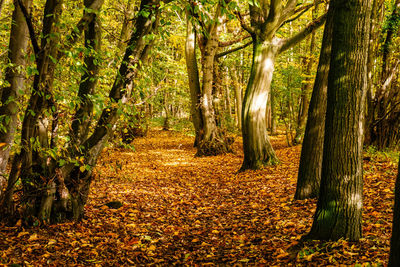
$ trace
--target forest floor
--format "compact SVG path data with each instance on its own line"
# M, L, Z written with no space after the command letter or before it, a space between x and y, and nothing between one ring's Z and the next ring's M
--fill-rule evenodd
M365 265L379 266L387 263L391 230L394 181L397 173L396 163L385 157L374 157L364 161L364 195L363 238L357 243L340 240L336 242L309 241L302 243L299 239L310 230L316 200L293 201L301 146L287 147L284 136L271 137L271 141L281 161L280 165L267 167L262 170L237 173L242 161L241 139L237 138L234 144L235 154L201 158L194 157L193 138L179 133L152 130L146 138L139 138L134 141L135 152L127 149L106 149L99 162L86 210L86 218L81 222L26 228L18 224L13 227L0 226L0 264L16 266L70 266L169 265L251 265L274 266ZM115 200L121 201L124 205L118 209L109 208L103 204Z

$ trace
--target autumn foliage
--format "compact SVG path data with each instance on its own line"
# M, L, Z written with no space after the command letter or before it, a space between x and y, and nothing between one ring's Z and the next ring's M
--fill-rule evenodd
M0 225L0 264L18 264L22 266L48 265L53 266L124 265L171 264L202 265L213 264L242 265L325 265L381 264L387 262L391 229L394 180L397 172L395 163L383 157L371 157L364 161L364 192L363 237L357 244L342 240L335 242L312 241L302 242L300 238L308 232L316 204L314 200L293 201L295 190L300 147L287 147L284 136L271 137L271 141L281 161L280 165L253 171L238 172L243 157L239 137L233 145L236 153L204 158L194 157L193 138L176 132L151 131L148 137L135 139L134 144L136 151L124 149L105 149L96 170L96 175L82 222L53 225L41 225L31 228L25 227L21 221L13 226ZM111 201L120 201L123 205L118 210L104 205Z

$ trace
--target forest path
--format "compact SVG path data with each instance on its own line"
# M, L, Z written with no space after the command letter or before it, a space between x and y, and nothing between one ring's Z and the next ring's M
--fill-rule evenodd
M99 161L86 209L86 217L81 223L68 223L25 229L20 226L10 227L0 226L0 263L17 263L23 265L86 266L90 265L107 266L156 264L165 266L176 265L242 265L287 266L330 265L364 263L379 264L387 261L391 228L393 192L397 163L375 159L365 165L365 175L363 240L353 244L343 240L336 242L309 241L301 244L298 239L310 229L316 200L293 201L300 150L300 146L287 147L284 136L271 137L271 141L281 161L280 165L265 168L261 170L237 173L242 161L241 139L237 138L234 144L234 154L200 158L194 157L193 138L180 133L152 130L145 138L137 138L133 143L136 151L124 149L105 149ZM118 209L111 209L103 204L114 200L122 201L123 206Z

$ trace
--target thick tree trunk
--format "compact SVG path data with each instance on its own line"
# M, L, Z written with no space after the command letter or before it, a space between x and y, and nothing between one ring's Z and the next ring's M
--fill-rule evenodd
M200 139L200 132L203 127L202 117L200 107L200 98L201 90L200 86L199 73L197 64L196 51L196 33L193 25L191 21L189 13L187 13L187 33L185 45L185 52L187 69L188 75L189 85L191 100L191 118L194 126L195 132L195 139L194 146L197 147Z
M399 161L398 173L395 186L395 194L393 214L393 220L392 233L390 245L390 251L388 267L395 267L400 266L400 159Z
M214 72L217 67L215 64L215 58L218 47L218 41L221 25L220 26L222 15L222 7L219 3L216 8L214 21L210 26L206 37L204 35L204 45L202 48L202 82L200 104L203 126L201 130L201 136L199 144L198 144L196 156L208 156L222 154L229 152L232 152L230 146L225 138L217 126L216 117L213 100L213 92Z
M243 120L242 131L243 139L244 159L241 170L252 169L258 169L266 165L272 165L278 163L278 159L271 145L267 134L265 117L266 109L274 68L275 59L278 47L273 44L274 40L270 40L262 42L253 39L253 61L249 80L243 102L242 116Z
M318 197L321 176L323 149L325 125L325 119L327 100L327 95L328 79L331 51L333 10L332 9L328 15L325 27L321 49L318 67L311 98L306 127L301 153L298 175L296 191L294 199L300 200L302 199Z
M370 0L357 0L347 1L345 5L342 0L332 1L330 8L336 9L333 16L333 33L331 61L328 82L328 95L321 183L319 197L312 227L307 238L325 240L336 240L342 238L347 238L352 241L356 241L361 238L362 204L362 189L363 185L362 168L363 122L365 103L367 79L367 62L370 10Z
M15 132L17 125L18 103L20 95L20 92L24 91L25 72L20 69L24 69L25 63L25 57L29 38L27 25L23 14L18 4L16 5L11 20L11 31L10 35L8 59L10 63L5 71L5 79L8 84L8 86L1 88L1 96L0 117L3 117L0 130L0 143L4 144L0 149L0 198L6 183L5 172L9 157L10 150L14 140ZM22 2L28 11L33 0L26 0Z

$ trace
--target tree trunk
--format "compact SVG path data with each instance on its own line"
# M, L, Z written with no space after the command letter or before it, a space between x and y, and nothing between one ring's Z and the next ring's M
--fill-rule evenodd
M54 76L52 72L55 62L47 60L48 56L60 51L53 50L56 40L46 36L56 36L54 26L60 13L61 1L49 0L46 4L43 27L43 35L46 40L42 40L42 49L38 63L39 75L35 75L34 90L24 120L22 137L24 148L13 166L10 176L10 181L16 181L14 173L18 166L22 166L20 176L23 186L23 197L25 201L22 208L27 220L40 220L46 222L57 222L65 219L80 220L84 214L84 208L89 192L93 168L104 145L113 132L118 116L118 106L113 103L124 102L127 98L128 90L125 88L131 88L139 68L139 61L142 60L150 45L145 41L145 37L153 32L158 22L159 0L143 0L135 23L136 29L132 34L122 62L109 95L111 105L104 109L98 122L92 134L87 138L81 133L73 133L75 137L83 140L79 146L71 144L61 158L54 159L46 156L46 149L48 144L41 134L47 135L47 127L40 125L46 119L44 110L48 104L46 95L50 94L51 82ZM98 37L96 31L97 21L86 20L90 25L87 33L86 44ZM80 89L80 96L83 100L94 89L94 84L84 85L86 80L83 80ZM86 121L82 119L77 119L76 130L85 131L82 126ZM87 116L89 102L83 101L80 107ZM84 5L97 2L95 0L87 0ZM8 207L7 203L3 203L3 208ZM79 109L75 117L80 117ZM90 67L96 70L95 63ZM47 74L46 78L43 77L43 72ZM38 144L40 150L35 149ZM49 17L45 14L54 14ZM86 62L91 61L90 56ZM46 66L41 65L46 61ZM64 160L64 166L60 161ZM27 137L34 137L28 140Z
M363 118L364 114L367 79L367 62L370 10L370 0L357 0L347 1L345 5L342 0L332 1L330 8L336 9L333 16L333 32L331 62L328 83L328 94L321 182L319 197L312 227L307 237L312 239L327 240L337 240L341 238L347 238L352 241L356 241L361 238L362 204L362 189L363 185L362 174Z
M314 61L313 59L313 55L315 44L315 32L311 34L310 42L309 55L305 61L306 65L305 73L307 76L302 87L301 97L301 101L298 115L296 129L296 133L293 142L295 144L301 144L304 136L310 99L309 101L309 94L312 89L311 73ZM317 11L313 11L313 18L315 13Z
M271 135L276 135L277 133L277 117L275 99L275 92L273 88L271 88L270 96L270 100L271 116Z
M199 73L197 64L196 51L196 33L193 25L191 21L189 13L187 13L187 33L185 45L185 52L187 69L188 75L189 85L191 100L191 116L195 131L195 139L194 146L197 147L200 139L200 132L203 127L202 116L200 108L200 98L201 90L200 86Z
M400 159L399 162L398 173L397 177L395 187L394 210L393 208L393 220L392 233L390 245L390 251L388 267L393 267L400 266Z
M99 66L98 62L101 44L101 23L96 14L93 19L89 24L84 33L85 35L85 47L88 51L89 56L86 56L84 60L86 69L83 75L82 75L78 93L79 105L73 120L70 133L71 139L70 143L74 146L80 146L80 144L86 140L89 133L93 108L93 104L89 97L93 95L95 90L98 78ZM85 0L85 6L88 7L93 0Z
M333 11L332 9L328 15L325 27L321 48L320 57L309 108L304 139L301 152L296 191L294 199L300 200L302 199L318 197L321 178L322 161L323 151L327 97L328 78L331 52Z
M237 76L238 74L235 68L233 67L232 66L231 75L232 83L234 88L235 96L235 109L237 124L238 129L241 131L242 127L242 120L241 116L242 106L242 92L240 84L239 84Z
M20 92L24 92L24 87L25 75L24 71L18 70L18 68L24 69L25 63L25 57L29 38L27 25L23 14L18 4L15 7L11 21L11 29L9 47L8 61L10 63L5 71L5 80L8 84L8 86L1 88L1 96L0 117L3 117L0 132L0 143L4 144L4 146L0 148L0 198L6 183L5 172L9 157L10 150L14 140L15 132L17 125L18 104L20 96ZM22 2L28 11L33 0L26 0Z
M217 126L214 105L213 92L214 72L217 67L215 63L215 58L218 47L218 41L221 25L220 26L222 15L222 5L219 3L216 8L214 20L209 29L206 37L205 35L202 50L202 82L200 103L203 125L201 132L201 136L199 144L198 144L196 156L208 156L222 154L229 152L232 152L230 146L225 138Z
M265 117L266 109L272 77L274 69L275 58L278 48L274 45L272 40L261 42L253 38L253 61L249 80L243 102L242 116L243 120L242 132L243 138L244 159L241 170L252 169L258 169L266 165L272 165L278 163L278 159L271 145L267 134Z

